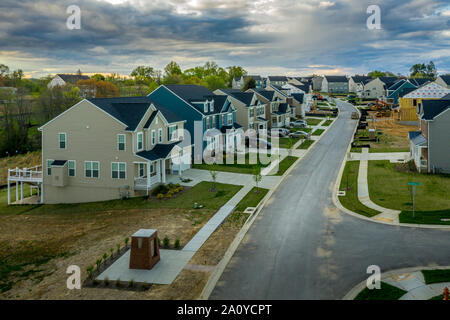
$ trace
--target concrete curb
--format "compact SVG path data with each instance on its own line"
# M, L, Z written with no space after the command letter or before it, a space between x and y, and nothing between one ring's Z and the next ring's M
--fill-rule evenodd
M431 270L450 269L450 266L444 266L428 267L425 266L421 267L414 267L398 269L391 270L381 274L381 280L385 279L397 273L408 273L415 272L423 270ZM359 283L348 292L342 299L343 300L354 300L359 293L366 287L366 280Z
M223 257L214 270L202 291L198 300L208 300L212 292L225 269L247 232L250 228L267 202L272 196L273 194L279 187L284 180L298 165L308 154L315 147L318 142L334 124L340 116L340 112L338 117L334 118L333 123L321 134L320 139L315 141L306 151L304 155L297 160L290 168L288 168L276 185L272 187L256 208L255 212L249 217L228 248Z
M375 220L373 219L354 212L346 208L341 204L337 195L339 189L348 155L350 151L352 140L348 147L345 158L342 163L338 175L333 192L332 198L334 205L342 211L354 217L374 223L382 224L392 226L396 226L414 228L435 229L450 230L450 225L432 225L416 224L396 223L392 223L384 221ZM356 125L353 133L353 137L356 132L357 127ZM356 109L357 112L361 115L360 111L352 105L352 107Z

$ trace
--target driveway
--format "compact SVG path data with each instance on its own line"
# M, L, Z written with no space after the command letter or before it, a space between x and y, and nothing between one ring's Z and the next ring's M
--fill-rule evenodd
M362 220L339 211L332 203L332 192L337 175L353 133L357 121L349 119L353 108L344 102L337 102L342 114L333 126L285 180L260 213L258 218L250 229L225 270L209 299L340 299L354 286L368 277L366 271L368 266L377 265L384 271L415 266L450 265L450 232L437 229L421 229L382 225Z

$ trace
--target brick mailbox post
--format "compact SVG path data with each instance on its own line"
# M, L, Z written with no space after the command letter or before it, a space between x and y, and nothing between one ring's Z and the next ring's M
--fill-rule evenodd
M156 263L160 260L160 255L158 243L157 238L157 230L151 229L141 229L132 235L131 242L131 247L129 269L145 269L149 270L153 268Z

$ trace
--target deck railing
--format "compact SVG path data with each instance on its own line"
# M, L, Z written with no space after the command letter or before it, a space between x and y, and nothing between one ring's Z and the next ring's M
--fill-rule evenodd
M30 168L25 168L21 169L16 167L15 169L8 169L8 180L13 181L38 181L38 182L42 181L42 167L41 165Z

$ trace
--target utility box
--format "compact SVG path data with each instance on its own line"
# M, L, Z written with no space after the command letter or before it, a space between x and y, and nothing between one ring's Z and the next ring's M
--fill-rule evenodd
M369 139L376 139L376 136L375 129L369 129L368 131L369 135Z
M157 239L157 230L151 229L141 229L132 235L131 242L131 246L129 268L132 269L144 269L151 270L156 264L160 260L160 256L159 247Z

